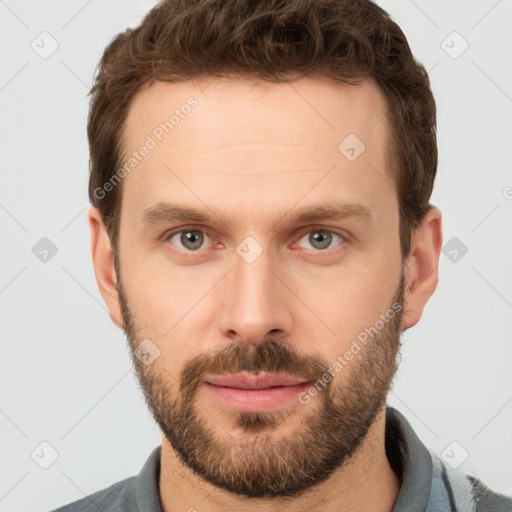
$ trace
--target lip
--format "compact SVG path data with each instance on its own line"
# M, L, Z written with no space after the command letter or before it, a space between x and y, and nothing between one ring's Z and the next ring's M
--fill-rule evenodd
M294 386L308 382L307 380L292 377L287 375L271 373L263 373L259 375L254 375L239 373L240 374L207 376L203 378L203 381L214 385L240 389L255 390L266 389L279 386Z
M262 412L277 408L295 398L310 385L309 381L288 376L275 374L267 374L255 376L244 374L223 376L207 376L203 381L203 389L212 397L225 406L245 412Z

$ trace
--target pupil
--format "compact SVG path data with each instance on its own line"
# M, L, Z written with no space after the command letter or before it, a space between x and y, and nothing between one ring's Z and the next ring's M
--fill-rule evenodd
M181 237L181 241L184 246L190 249L195 249L199 248L202 244L202 235L198 236L198 232L184 232Z
M312 245L320 249L323 249L329 246L332 237L330 234L326 234L321 232L315 232L314 234L310 235L310 240L312 243Z

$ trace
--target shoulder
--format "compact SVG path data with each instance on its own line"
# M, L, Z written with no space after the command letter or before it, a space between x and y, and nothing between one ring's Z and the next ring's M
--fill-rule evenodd
M51 512L149 512L162 512L158 488L158 482L160 470L160 446L157 446L149 456L139 474L125 479L85 497L56 509Z
M50 512L96 512L100 510L103 512L128 512L137 509L133 508L136 502L136 483L137 477L133 476L112 485L74 502L70 503Z
M472 489L473 499L476 507L474 512L512 512L512 496L507 496L495 492L491 490L482 482L471 475L467 475L467 478L471 485Z
M428 511L448 510L464 512L512 512L512 496L506 496L493 491L486 486L482 481L475 477L458 470L453 469L448 466L435 454L431 452L433 467L433 477Z

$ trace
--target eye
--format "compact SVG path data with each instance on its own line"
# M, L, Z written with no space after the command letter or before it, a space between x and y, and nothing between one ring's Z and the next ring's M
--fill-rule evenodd
M206 238L211 238L204 231L198 230L186 229L171 234L166 237L169 241L175 245L181 244L181 247L189 251L196 251L202 247L204 243Z
M299 241L299 246L301 241L305 239L314 249L319 250L324 250L330 248L331 244L337 239L341 242L338 245L345 241L344 237L338 234L331 231L320 229L316 229L311 231L302 237Z

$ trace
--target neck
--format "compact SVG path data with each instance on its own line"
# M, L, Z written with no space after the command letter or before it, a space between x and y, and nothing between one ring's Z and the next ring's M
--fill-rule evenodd
M291 498L265 498L251 499L231 494L210 484L199 477L189 468L185 467L166 439L162 440L160 477L159 482L160 496L164 512L207 510L213 512L232 510L248 512L270 512L286 510L301 510L329 512L391 512L399 492L400 484L388 461L385 450L385 408L383 408L356 453L342 467L337 470L325 481L309 489L297 497Z

